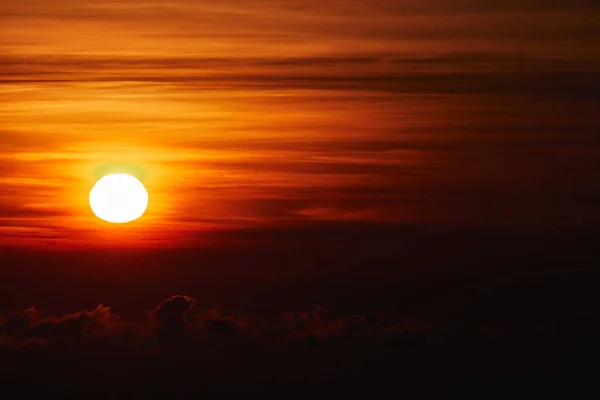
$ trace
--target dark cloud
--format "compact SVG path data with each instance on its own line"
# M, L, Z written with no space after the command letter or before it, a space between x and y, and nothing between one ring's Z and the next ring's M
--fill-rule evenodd
M32 217L37 218L49 218L69 215L69 213L54 207L35 208L24 205L5 204L1 198L5 196L0 196L0 218L28 218ZM23 195L23 190L18 190L19 194ZM0 189L2 189L4 185L0 185ZM6 227L6 224L2 225Z
M325 307L319 306L315 307L310 315L305 313L284 314L281 321L258 325L255 319L240 319L222 315L216 310L192 313L196 299L179 295L167 299L147 314L148 318L145 322L137 323L122 320L118 315L113 314L109 308L101 305L90 311L86 310L60 317L46 316L33 307L1 317L0 322L0 335L3 339L4 347L23 346L33 342L51 347L61 345L79 346L85 343L89 346L116 338L122 341L125 336L130 336L130 345L141 350L157 349L162 352L169 352L190 349L197 345L216 345L270 341L275 344L321 340L351 339L367 329L364 315L333 318Z
M190 309L194 306L195 299L185 296L174 296L162 302L162 303L149 313L150 323L153 325L151 331L146 339L148 341L155 341L159 350L166 350L171 351L184 348L189 345L189 323L186 318Z
M0 333L16 340L23 340L36 339L45 342L67 341L71 342L79 342L85 338L88 332L93 332L97 333L101 330L100 327L108 326L119 318L112 314L109 308L101 305L91 311L86 310L72 314L60 317L42 316L34 306L21 311L10 314L0 321Z
M521 55L475 54L454 54L431 58L353 58L341 57L319 58L269 58L252 60L199 58L166 59L144 58L54 58L47 59L6 57L1 61L5 70L2 81L7 84L32 83L67 83L86 82L119 83L134 82L145 85L169 84L179 86L185 91L212 88L220 90L297 90L301 89L428 94L521 94L591 100L596 99L594 89L600 85L597 60L546 58L537 58Z
M9 335L16 338L24 338L28 337L33 324L37 318L38 314L36 309L33 307L10 314L4 318L0 327L0 334Z
M196 299L179 295L165 300L154 309L148 312L148 319L142 323L121 320L119 316L112 313L109 308L101 305L92 311L87 310L59 317L45 316L33 307L0 318L0 333L5 347L26 346L33 342L51 347L59 345L79 346L85 343L89 346L95 345L99 341L106 341L108 345L114 336L121 342L125 336L129 335L132 349L145 350L156 350L163 352L183 351L192 349L196 346L232 345L236 343L256 343L269 341L273 344L280 344L321 340L348 339L365 330L365 316L351 316L333 319L326 308L321 306L315 307L311 315L305 313L285 314L279 322L258 326L255 319L246 320L222 315L216 310L192 313Z
M263 340L264 333L260 332L254 325L254 321L248 321L228 316L223 316L216 310L210 310L204 313L199 313L194 316L192 328L193 334L197 343L208 345L220 344L228 346L242 344L246 344Z
M298 315L290 314L284 314L284 323L287 329L286 334L280 339L280 343L288 343L298 342L315 345L323 341L327 341L345 339L347 340L358 339L361 335L366 333L365 317L360 315L343 317L335 319L330 316L328 309L322 306L316 306L313 310L311 315L304 313Z
M218 76L208 78L202 73L183 76L171 77L163 75L136 75L117 77L91 77L87 76L75 77L33 77L29 78L20 76L9 77L1 82L8 84L36 83L41 84L87 82L92 81L102 83L134 81L151 85L158 84L180 85L185 90L215 89L224 90L299 90L303 89L337 91L364 91L403 94L418 94L425 95L442 94L475 95L493 94L502 95L522 95L537 96L550 99L566 99L586 101L597 101L596 90L600 85L600 76L594 72L566 73L514 73L421 73L367 74L348 76L289 76L275 77L267 75L257 76Z
M566 375L561 363L577 361L584 372L591 364L584 364L575 349L578 344L586 344L587 355L596 354L598 347L590 347L598 325L588 325L576 334L570 333L557 340L561 328L540 319L517 325L498 320L479 324L456 319L450 324L395 317L382 313L336 317L324 306L316 306L311 313L285 313L279 321L253 318L242 319L221 315L218 311L194 312L197 305L194 299L186 296L172 296L148 313L147 321L140 322L125 321L103 306L59 317L44 316L33 307L0 318L0 381L10 388L22 385L24 391L56 391L108 393L183 392L224 393L228 392L261 393L266 390L277 392L298 385L300 392L317 384L322 391L312 396L318 398L328 390L356 393L367 389L372 393L391 388L390 383L403 385L404 390L423 390L422 383L432 379L441 384L462 382L477 372L484 379L503 385L525 374L531 366L559 368L546 373L562 380ZM505 354L519 348L519 366ZM351 387L340 382L356 381ZM548 365L549 355L554 359Z
M177 295L179 296L174 296L166 300L149 313L150 317L154 318L162 326L184 326L185 322L185 318L188 312L194 306L195 299L185 296Z
M192 349L197 345L209 345L258 342L280 345L301 342L315 343L345 340L380 339L422 335L452 329L450 325L439 324L416 319L396 317L383 313L334 317L327 307L315 306L311 313L284 313L279 320L266 320L262 318L239 318L221 315L218 310L194 311L196 300L188 296L178 295L165 300L148 313L147 320L140 322L128 321L113 313L109 307L101 305L92 310L86 310L58 317L44 315L32 307L0 317L0 333L4 344L35 342L46 346L67 345L78 346L84 343L91 346L101 340L109 341L113 338L129 336L132 345L136 343L140 350L158 345L160 351L171 352L174 347ZM473 325L474 333L504 324L503 330L511 330L523 321L496 320L497 324L486 315L482 315L481 325ZM527 326L536 326L532 321L527 321ZM456 319L457 327L465 322Z

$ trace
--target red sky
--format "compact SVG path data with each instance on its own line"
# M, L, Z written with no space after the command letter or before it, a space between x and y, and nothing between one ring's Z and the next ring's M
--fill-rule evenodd
M596 376L599 297L600 165L600 1L589 0L0 0L0 386L5 389L86 392L187 392L210 398L211 389L223 397L224 390L291 394L303 389L312 397L342 398L362 387L371 399L378 389L406 396L411 386L418 390L443 388L445 398L453 387L498 392L541 382L587 388L571 379ZM112 225L95 218L88 203L89 192L98 179L111 172L131 173L147 186L151 201L145 217L128 225Z
M132 242L175 247L209 238L215 230L304 225L325 221L557 227L600 223L598 88L599 9L591 1L551 2L538 0L457 2L448 0L298 1L126 1L20 0L0 4L0 244L34 246L101 245ZM120 170L133 173L143 180L152 197L149 211L141 222L118 230L95 219L86 201L90 188L103 173Z

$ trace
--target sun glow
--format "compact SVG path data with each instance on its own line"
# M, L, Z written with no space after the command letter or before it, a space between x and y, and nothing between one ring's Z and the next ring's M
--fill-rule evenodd
M131 222L140 218L146 211L148 204L148 193L143 184L136 178L130 175L124 174L112 174L103 177L94 186L90 193L89 200L92 210L97 217L107 222L121 224Z

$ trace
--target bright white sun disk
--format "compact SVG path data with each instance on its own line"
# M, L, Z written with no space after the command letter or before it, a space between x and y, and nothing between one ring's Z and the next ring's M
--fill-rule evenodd
M131 222L140 218L146 211L148 204L148 193L143 184L136 178L130 175L124 174L111 174L100 179L93 188L90 193L89 200L92 210L97 217L108 222L121 224Z

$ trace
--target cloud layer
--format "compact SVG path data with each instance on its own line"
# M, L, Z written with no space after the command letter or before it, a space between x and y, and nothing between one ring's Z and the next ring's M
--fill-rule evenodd
M598 324L564 331L561 325L535 318L515 324L479 323L474 320L455 320L449 323L431 322L408 318L400 319L379 312L365 315L334 317L326 307L316 306L311 313L283 314L279 320L222 316L217 310L200 311L193 298L180 295L167 299L149 312L144 322L125 321L104 306L59 317L44 316L33 307L0 318L0 360L1 381L9 388L25 384L21 389L28 393L39 391L66 391L80 393L167 393L186 392L258 394L268 392L281 393L298 384L300 394L320 388L322 392L312 394L318 398L334 391L340 393L360 392L382 393L401 383L406 392L437 393L438 386L421 386L434 379L448 391L467 384L476 375L482 380L468 389L494 384L504 391L524 377L528 377L530 386L548 390L530 374L529 367L565 383L572 382L563 363L577 362L584 374L589 369L586 359L599 350L592 340L598 332ZM577 350L580 345L587 346L585 355ZM517 348L519 364L513 362ZM357 380L353 385L347 380Z

